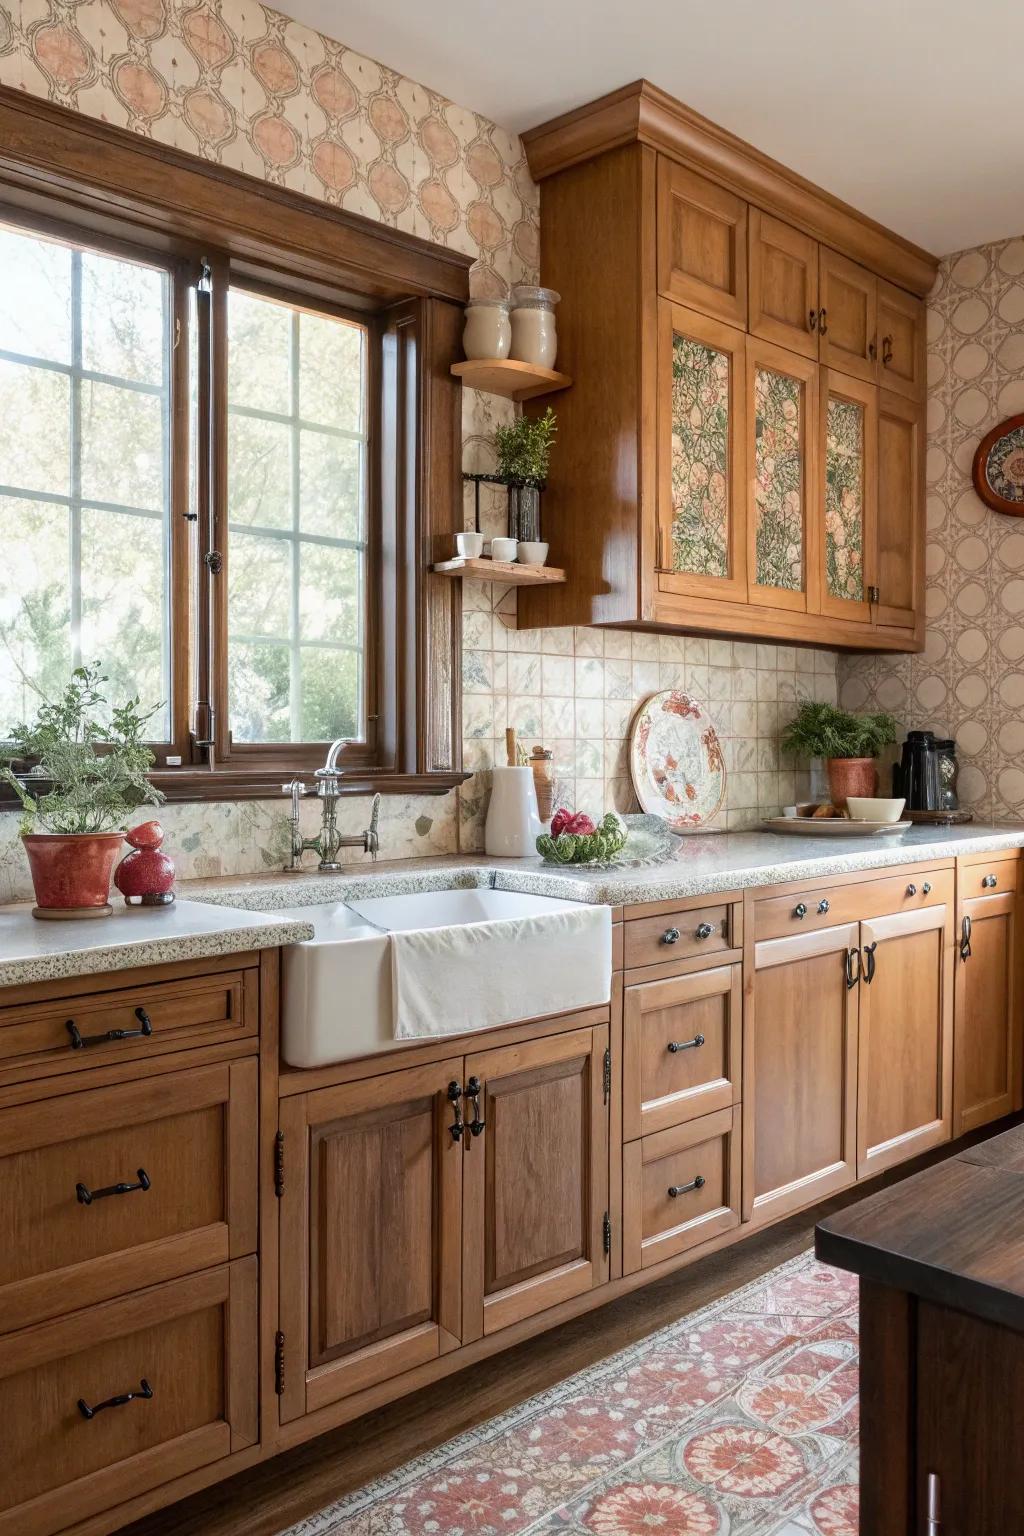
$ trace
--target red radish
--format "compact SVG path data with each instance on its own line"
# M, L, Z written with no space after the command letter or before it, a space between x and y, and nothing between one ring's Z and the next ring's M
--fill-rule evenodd
M576 835L591 835L596 831L595 824L590 816L585 813L576 813L565 830Z
M563 807L556 811L551 823L551 836L557 838L563 831L568 830L570 824L574 818L574 812Z

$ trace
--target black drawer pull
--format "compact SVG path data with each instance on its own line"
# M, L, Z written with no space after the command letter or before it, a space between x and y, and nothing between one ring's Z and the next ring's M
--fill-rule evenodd
M931 883L926 881L922 887L922 893L926 896L931 893L932 887Z
M674 1185L669 1187L667 1191L668 1196L672 1198L676 1198L681 1195L698 1190L704 1187L706 1181L704 1176L698 1174L690 1183L683 1185Z
M688 1041L679 1042L675 1041L670 1041L667 1046L668 1053L674 1053L693 1048L698 1048L704 1045L706 1037L702 1034L698 1034Z
M807 907L802 901L795 906L793 916L801 921L807 914Z
M818 902L817 912L821 915L826 915L830 909L830 901L826 898L824 898Z
M123 1406L137 1399L149 1400L154 1397L153 1389L144 1377L138 1390L113 1396L93 1406L88 1405L81 1397L76 1404L83 1418L87 1420L93 1419L97 1413L109 1408Z
M672 945L678 942L680 936L680 929L673 927L669 927L663 934L660 942L666 945Z
M906 893L907 897L914 897L917 893L917 888L915 884L909 883L906 889Z
M76 1195L78 1203L89 1206L96 1200L115 1195L122 1195L137 1191L147 1192L151 1187L151 1181L143 1168L138 1168L137 1173L138 1183L119 1182L113 1185L92 1191L82 1182L76 1183Z
M153 1032L152 1024L146 1009L140 1006L133 1011L140 1022L140 1028L136 1030L113 1029L101 1034L86 1036L81 1035L73 1019L68 1019L65 1024L70 1037L70 1046L74 1051L93 1045L143 1037L149 1038Z
M993 874L988 874L982 878L981 886L986 889L994 889L997 885L997 877Z
M714 926L706 922L701 922L696 930L695 936L697 940L701 941L711 937L714 933Z

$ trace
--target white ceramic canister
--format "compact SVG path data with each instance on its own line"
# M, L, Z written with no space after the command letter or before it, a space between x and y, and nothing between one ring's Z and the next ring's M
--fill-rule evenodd
M512 335L510 317L510 303L502 299L478 299L471 302L464 310L465 320L463 335L463 348L467 360L503 360L509 357Z
M522 857L536 855L536 839L543 829L538 812L533 772L529 766L518 767L496 766L493 770L492 788L485 825L485 852L492 856Z
M524 285L512 289L513 307L511 317L511 354L512 359L547 368L554 368L557 351L557 337L555 307L561 296L553 289Z

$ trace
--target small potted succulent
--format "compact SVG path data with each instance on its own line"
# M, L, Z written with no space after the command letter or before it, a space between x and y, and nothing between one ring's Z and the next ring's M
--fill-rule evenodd
M495 428L494 443L497 461L496 478L508 487L509 515L509 536L520 541L535 542L540 541L540 495L547 478L551 450L557 429L556 415L549 406L541 417L531 418L519 416L512 423Z
M144 742L144 730L151 714L141 712L138 698L110 708L101 687L107 680L96 665L75 668L61 697L41 705L33 724L16 726L0 752L0 779L13 789L22 805L21 832L36 895L35 917L50 918L110 915L108 900L112 868L122 844L128 814L140 804L158 804L163 798L146 777L155 758Z
M782 732L781 745L786 750L808 758L821 758L825 763L833 806L845 810L848 796L870 797L876 795L878 782L877 756L883 747L897 741L898 726L894 717L886 713L855 715L827 703L805 702L795 718Z

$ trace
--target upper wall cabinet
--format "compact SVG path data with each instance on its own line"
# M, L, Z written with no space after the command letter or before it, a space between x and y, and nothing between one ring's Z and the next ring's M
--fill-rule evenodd
M570 583L520 592L519 623L528 626L594 623L632 625L862 649L915 650L922 645L924 298L934 279L936 260L642 82L526 134L530 166L541 185L541 275L562 294L560 363L574 375L574 389L558 396L559 446L547 493L545 533L553 561L572 570ZM530 414L545 410L543 397L528 404Z

